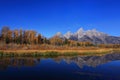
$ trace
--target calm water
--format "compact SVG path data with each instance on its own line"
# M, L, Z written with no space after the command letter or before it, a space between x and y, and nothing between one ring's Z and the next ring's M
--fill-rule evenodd
M0 58L0 80L120 80L120 54L116 54L118 53L114 54L110 54L102 56L89 56L79 57L81 56L73 57L65 57L47 58L11 58Z

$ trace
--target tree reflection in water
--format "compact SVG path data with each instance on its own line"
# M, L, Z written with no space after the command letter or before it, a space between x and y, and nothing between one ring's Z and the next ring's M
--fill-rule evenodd
M112 53L114 54L109 54L101 56L75 56L73 57L61 56L53 58L52 59L57 63L59 63L64 60L67 64L73 63L77 64L80 68L83 68L85 66L95 67L100 65L103 64L107 63L108 62L116 60L120 60L120 56L119 52L118 54L116 53ZM0 70L5 70L10 66L15 67L30 66L36 66L34 65L40 64L41 59L46 59L48 58L44 58L38 57L40 58L36 57L38 58L32 57L11 57L13 58L7 57L1 57L0 60Z

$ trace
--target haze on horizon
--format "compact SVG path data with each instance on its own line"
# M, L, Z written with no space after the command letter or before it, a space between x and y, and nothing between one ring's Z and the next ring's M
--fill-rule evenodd
M75 32L81 27L85 29L86 30L96 29L97 30L108 34L116 36L120 36L120 30L119 32L120 26L120 4L119 6L120 2L119 0L0 0L0 30L2 26L10 26L11 29L21 29L19 28L26 29L31 29L35 30L40 33L47 37L51 37L52 36L58 32L60 32L64 34L68 31Z

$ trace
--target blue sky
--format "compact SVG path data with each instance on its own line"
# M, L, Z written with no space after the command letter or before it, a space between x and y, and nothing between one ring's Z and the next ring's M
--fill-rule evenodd
M96 29L99 31L101 31L107 33L111 35L120 36L120 0L0 0L0 28L3 26L10 26L11 29L31 29L35 30L40 33L47 37L53 36L56 32L62 32L63 34L67 32L68 31L74 32L78 30L81 27L85 29L85 30L92 29Z

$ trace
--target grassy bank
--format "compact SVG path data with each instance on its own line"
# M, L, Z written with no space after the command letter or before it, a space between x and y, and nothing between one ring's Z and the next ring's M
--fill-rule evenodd
M101 55L114 52L120 52L120 49L96 49L94 50L0 50L0 57L39 57L40 56L47 57L51 56L49 57L63 56L70 56L85 55Z

